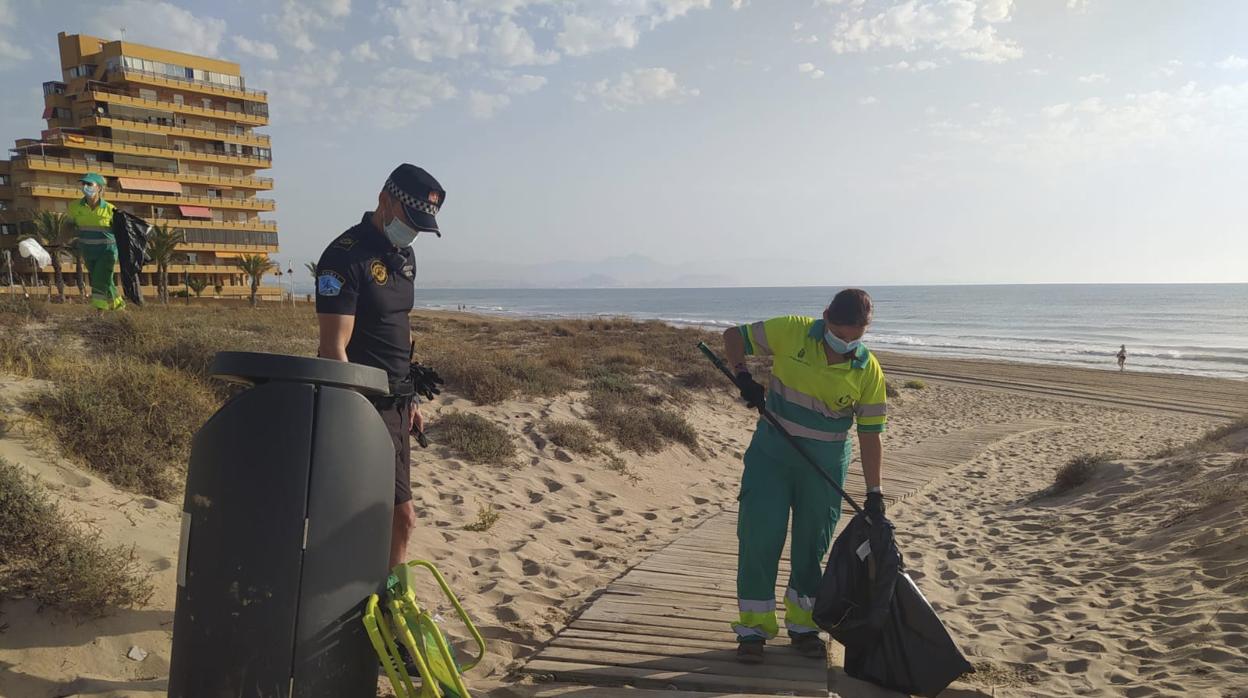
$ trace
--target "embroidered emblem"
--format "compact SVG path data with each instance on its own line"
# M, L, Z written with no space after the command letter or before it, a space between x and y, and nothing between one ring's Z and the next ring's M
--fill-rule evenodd
M344 236L335 241L334 246L346 250L350 250L357 242L356 238Z
M384 264L379 260L371 260L369 270L372 278L378 285L385 285L388 280L388 270Z
M331 297L338 296L344 285L344 280L342 276L335 272L331 271L325 271L318 277L317 284L317 294L322 296Z

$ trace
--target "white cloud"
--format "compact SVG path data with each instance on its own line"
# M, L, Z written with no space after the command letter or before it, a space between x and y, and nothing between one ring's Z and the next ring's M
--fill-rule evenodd
M1009 22L1012 9L1013 0L981 0L979 11L980 16L984 21L992 23Z
M262 41L249 39L241 36L233 36L232 40L238 51L244 54L267 60L277 60L279 56L277 48L274 44Z
M547 65L558 61L560 55L553 51L538 51L534 40L528 31L509 19L505 19L493 28L492 52L502 64L509 66L530 65Z
M1019 58L1024 52L1015 42L998 36L995 27L977 22L979 6L972 0L905 0L873 15L864 15L860 7L841 12L830 44L836 53L855 53L887 48L896 48L907 51L929 48L952 51L968 59L990 62L1002 62ZM994 8L993 18L1002 17L999 2Z
M903 60L883 67L894 71L903 72L922 72L938 68L940 65L932 61L922 60L911 63L907 61Z
M514 75L503 73L495 76L506 84L505 91L515 95L531 93L539 90L547 84L547 78L541 76L526 74Z
M504 108L510 104L510 97L504 94L490 94L475 90L471 90L468 96L469 113L476 119L485 120L492 118L496 112Z
M582 88L576 98L582 102L590 97L598 99L602 105L609 109L620 110L653 102L666 101L679 101L687 97L697 96L700 91L681 86L677 73L661 68L639 69L623 73L615 80L602 80Z
M321 5L324 7L327 14L332 17L344 17L350 15L352 0L322 0Z
M1197 152L1221 152L1227 143L1248 139L1248 82L1205 87L1190 82L1178 89L1126 94L1116 98L1095 98L1056 104L1041 109L1035 118L1023 119L1016 123L1006 115L999 119L968 123L941 122L932 126L935 133L958 141L983 143L993 156L1012 162L1026 162L1049 165L1102 160L1123 153L1137 153L1146 149L1173 151L1188 157Z
M739 10L749 5L750 0L731 0L731 7L733 11Z
M634 18L618 18L614 20L608 20L572 15L564 18L562 31L557 36L556 43L567 55L578 56L614 48L634 48L640 39L640 31Z
M1040 68L1032 68L1025 71L1024 70L1024 74L1034 76L1044 76L1049 74L1048 70Z
M398 31L398 43L416 60L426 62L439 58L456 59L479 51L481 28L473 18L471 8L451 0L403 0L397 4L381 6L381 16Z
M1109 78L1103 73L1093 73L1080 76L1076 79L1083 84L1103 84L1108 82Z
M99 35L119 39L123 27L128 41L207 56L217 56L226 31L226 22L221 19L196 15L168 2L153 0L122 0L124 1L99 8L88 25L89 30Z
M0 0L0 70L17 63L31 58L30 52L15 43L5 35L7 28L16 26L16 13L9 5L8 0Z
M369 41L364 41L351 49L349 54L352 59L359 62L367 62L380 60L380 56Z
M1215 66L1224 70L1241 70L1248 67L1248 59L1233 54L1214 64Z
M821 79L825 74L823 70L817 68L811 63L808 62L797 65L797 69L799 73L807 74L811 79Z
M878 104L879 100L874 96L866 96L860 98L857 100L859 105L868 106Z

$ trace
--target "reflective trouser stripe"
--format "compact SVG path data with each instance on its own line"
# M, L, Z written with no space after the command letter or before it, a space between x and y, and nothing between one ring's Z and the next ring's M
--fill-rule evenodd
M776 615L776 605L774 599L762 600L755 600L739 599L739 616L738 623L733 624L733 629L739 639L750 638L770 639L775 637L779 631Z
M812 613L815 601L813 597L799 595L793 588L787 588L784 603L786 609L785 618L786 629L791 633L802 633L817 632L818 629L813 620Z
M778 415L773 414L773 416L780 425L792 436L827 442L841 442L847 440L847 432L827 432L807 427L787 419Z

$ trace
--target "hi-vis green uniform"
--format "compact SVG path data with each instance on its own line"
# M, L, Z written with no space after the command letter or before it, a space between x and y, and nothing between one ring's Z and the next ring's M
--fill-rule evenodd
M114 281L114 268L118 259L118 251L111 227L115 206L101 198L94 209L84 198L70 203L68 207L68 215L78 227L79 235L78 244L88 271L91 288L91 302L94 307L108 310L124 307L124 300L119 293Z
M791 635L818 631L811 615L822 572L821 565L843 506L838 494L800 458L780 433L761 418L744 457L744 472L739 499L737 591L740 617L733 627L741 641L763 641L778 634L775 594L776 579L792 510L791 574L784 600L786 628ZM739 327L747 354L775 356L765 406L834 480L842 484L852 455L847 431L856 419L859 433L883 432L886 420L885 376L875 356L861 345L851 360L829 364L825 351L824 320L788 315Z

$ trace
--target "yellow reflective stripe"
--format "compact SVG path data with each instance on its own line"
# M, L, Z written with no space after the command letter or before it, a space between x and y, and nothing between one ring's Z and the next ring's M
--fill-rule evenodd
M739 614L739 622L732 625L734 631L740 638L751 637L760 637L766 639L770 639L776 636L779 631L778 621L776 617L774 600L759 602L741 600L738 605L753 604L761 603L769 607L767 611L752 611L742 609Z
M800 391L785 384L777 377L773 375L770 384L770 389L776 392L788 402L816 412L831 419L847 418L853 415L853 410L832 410L820 399Z
M854 414L859 417L881 417L887 415L887 405L882 403L880 404L869 404L865 405L861 404L855 405L854 410Z
M773 414L773 416L782 427L792 436L827 442L841 442L847 440L847 432L829 432L821 431L801 425L795 422Z
M818 629L814 623L812 614L815 601L813 597L799 595L794 589L790 588L786 591L784 602L786 610L785 617L786 629L795 633L816 632Z

